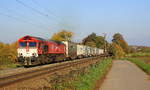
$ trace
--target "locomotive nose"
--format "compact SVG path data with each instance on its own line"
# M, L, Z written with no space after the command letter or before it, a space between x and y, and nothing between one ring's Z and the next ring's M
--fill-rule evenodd
M29 51L26 50L26 48L19 48L18 50L19 56L28 57L32 57L33 56L38 57L38 53L37 55L38 52L36 48L29 49Z

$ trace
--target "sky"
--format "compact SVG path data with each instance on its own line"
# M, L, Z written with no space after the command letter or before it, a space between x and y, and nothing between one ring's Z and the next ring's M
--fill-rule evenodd
M102 35L107 34L107 40L111 42L112 36L116 33L121 33L124 37L127 42L131 45L139 45L150 46L150 0L0 0L0 42L11 43L26 35L36 36L48 39L55 33L63 29L68 30L69 30L75 33L75 35L73 39L74 41L79 42L88 35L94 32L98 35Z

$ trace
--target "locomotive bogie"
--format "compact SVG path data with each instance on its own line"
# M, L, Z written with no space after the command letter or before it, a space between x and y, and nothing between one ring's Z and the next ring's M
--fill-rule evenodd
M24 57L20 56L19 58L18 56L18 62L24 66L28 66L35 65L39 64L38 59L38 58L34 56L30 57Z

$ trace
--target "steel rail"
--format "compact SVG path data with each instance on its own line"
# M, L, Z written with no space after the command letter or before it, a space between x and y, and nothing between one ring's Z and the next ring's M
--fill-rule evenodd
M30 79L32 79L32 78L47 74L53 74L63 69L64 69L78 65L85 63L91 62L91 61L99 59L97 58L99 57L94 57L92 58L86 58L78 60L79 61L64 63L59 65L47 67L41 69L37 69L30 71L28 71L20 73L13 75L0 78L0 88L14 84L20 82Z

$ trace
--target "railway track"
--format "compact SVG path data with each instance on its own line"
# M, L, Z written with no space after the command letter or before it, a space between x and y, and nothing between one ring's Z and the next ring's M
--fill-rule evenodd
M82 59L72 62L64 63L59 65L48 67L43 68L41 69L37 69L30 71L24 72L9 76L3 77L1 78L0 76L0 88L1 88L11 85L27 80L40 76L47 74L48 74L50 75L55 73L64 69L66 69L70 67L74 67L74 66L83 64L84 63L91 63L89 62L93 63L96 62L97 59L97 62L99 57L92 57L90 58L86 58Z

